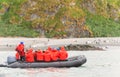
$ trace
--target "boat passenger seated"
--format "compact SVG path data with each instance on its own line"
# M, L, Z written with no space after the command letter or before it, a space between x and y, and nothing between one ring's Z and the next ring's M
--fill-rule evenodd
M34 58L33 49L31 47L28 51L27 49L26 55L25 53L26 62L34 62Z
M59 54L58 50L54 49L51 51L51 57L52 61L57 61L59 58Z
M64 47L65 46L62 46L59 51L59 59L62 60L67 60L68 56L68 54Z
M44 53L44 61L46 62L50 62L51 60L51 55L50 51L46 50Z
M36 53L36 61L43 61L44 60L44 56L42 50L38 50Z

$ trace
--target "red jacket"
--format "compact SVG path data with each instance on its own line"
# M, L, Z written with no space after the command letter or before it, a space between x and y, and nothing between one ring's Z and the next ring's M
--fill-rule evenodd
M68 54L64 47L61 47L61 50L59 52L59 59L62 60L66 60L68 58Z
M39 61L43 61L44 60L44 56L42 52L43 51L37 51L36 54L36 60Z
M44 61L46 62L50 62L51 60L51 53L47 52L45 52L44 55Z
M65 51L60 50L59 55L59 59L62 60L66 60L68 57L68 53Z
M59 57L59 52L55 49L51 51L51 57L52 61L57 61Z
M17 61L18 60L20 59L20 56L18 52L16 52L15 56Z
M20 56L25 56L24 48L24 44L19 44L16 48L15 50L19 53Z
M26 54L25 56L26 60L26 62L34 62L34 57L33 50L31 49L29 49Z

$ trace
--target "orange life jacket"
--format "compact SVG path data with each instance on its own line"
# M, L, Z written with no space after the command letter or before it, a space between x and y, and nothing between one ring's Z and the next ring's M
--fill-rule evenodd
M55 49L53 49L51 53L51 57L52 61L57 61L59 58L59 52Z
M59 59L62 60L66 60L68 58L68 54L64 47L65 46L62 46L59 52Z
M16 52L15 56L17 61L18 60L20 59L20 56L18 52Z
M65 51L60 50L59 55L59 59L62 60L66 60L68 57L68 53Z
M25 56L26 58L26 62L34 62L34 55L32 51L32 49L31 49L29 50L28 50Z
M42 52L43 51L37 51L36 54L36 60L39 61L43 61L44 60L44 56Z
M51 53L47 52L45 52L44 55L44 61L46 62L50 62L51 60Z
M25 56L24 48L24 44L19 44L16 48L15 50L19 53L20 56Z

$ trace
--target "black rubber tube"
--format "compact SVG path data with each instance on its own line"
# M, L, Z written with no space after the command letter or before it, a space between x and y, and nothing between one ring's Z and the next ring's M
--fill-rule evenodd
M9 67L7 65L1 64L0 63L0 67Z

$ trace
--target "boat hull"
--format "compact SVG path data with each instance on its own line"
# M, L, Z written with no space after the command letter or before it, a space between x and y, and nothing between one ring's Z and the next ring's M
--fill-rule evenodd
M85 56L83 55L79 55L81 56L77 56L69 58L68 59L67 61L63 61L49 62L36 62L32 63L22 62L15 62L8 65L8 67L13 68L41 68L54 67L77 67L83 65L85 62L86 64L86 60L87 61Z

